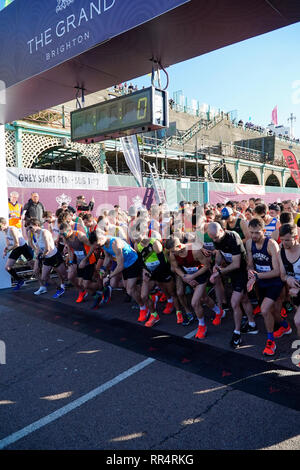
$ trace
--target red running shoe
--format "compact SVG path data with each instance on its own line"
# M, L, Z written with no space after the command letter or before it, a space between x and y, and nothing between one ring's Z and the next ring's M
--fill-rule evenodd
M206 335L207 331L207 327L205 325L203 326L199 325L198 328L197 332L195 336L195 338L202 339L204 339Z
M174 303L172 302L167 302L167 304L164 310L163 311L164 314L171 314L173 312L174 308Z
M286 328L282 326L277 330L274 333L274 338L278 338L282 337L282 336L287 334L287 335L292 333L292 330L289 324L288 325Z
M149 319L145 324L146 327L151 327L155 324L160 321L160 319L159 315L155 316L152 314L151 314Z
M80 303L84 301L83 300L87 297L88 294L87 291L81 291L79 294L78 299L77 297L76 303Z
M259 305L253 310L253 315L257 315L257 314L261 313L261 309Z
M276 346L275 342L271 340L267 340L266 346L263 352L264 355L273 356L275 354Z

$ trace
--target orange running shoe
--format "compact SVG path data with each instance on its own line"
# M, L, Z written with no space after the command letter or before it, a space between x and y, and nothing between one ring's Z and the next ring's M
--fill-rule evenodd
M266 346L263 352L264 355L273 356L275 354L276 346L275 341L269 340L267 340Z
M176 311L177 320L177 324L182 324L184 320L183 317L182 313L183 312L179 311L177 313Z
M156 316L153 314L151 314L149 319L145 324L146 327L151 327L158 322L159 322L160 318L158 314Z
M292 330L289 324L288 325L286 328L282 326L277 330L274 333L274 338L278 338L282 337L282 336L287 334L287 335L292 333Z
M76 303L80 303L84 301L83 300L87 297L88 294L86 290L85 291L81 291L79 294L78 299L77 297Z
M171 314L173 312L174 308L174 303L172 302L167 302L167 304L164 310L163 311L164 314Z
M150 311L146 308L142 309L141 307L140 309L140 313L138 318L138 322L145 322L147 319L149 312Z
M253 311L253 315L257 315L257 314L261 313L261 309L259 305L257 305L257 306Z
M204 325L205 326L200 325L199 324L197 332L195 336L195 338L202 339L204 339L206 335L207 331L207 327Z
M216 313L215 316L215 317L212 323L216 326L220 325L221 321L221 319L225 317L226 313L222 310L224 309L220 309L220 313Z

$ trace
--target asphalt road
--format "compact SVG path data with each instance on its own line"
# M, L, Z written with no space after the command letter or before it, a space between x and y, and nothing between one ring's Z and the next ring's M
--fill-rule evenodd
M220 327L214 327L207 313L208 335L204 342L194 339L195 323L186 327L176 324L175 315L161 315L161 320L154 328L146 328L137 322L138 311L133 303L124 303L124 292L114 291L112 302L96 311L91 310L92 299L88 299L80 305L74 302L78 294L69 288L64 296L56 300L52 299L53 288L46 294L38 298L32 294L36 287L32 283L17 293L7 290L1 292L0 339L5 347L5 364L0 364L0 450L105 450L116 456L122 455L122 451L171 451L191 454L198 450L256 450L260 449L299 450L300 373L291 360L293 340L297 340L293 324L293 334L277 340L277 355L266 359L261 354L266 338L262 317L257 319L260 329L259 335L245 335L243 348L233 352L228 345L233 327L232 314L227 315ZM142 461L136 465L131 461L132 467L142 466Z

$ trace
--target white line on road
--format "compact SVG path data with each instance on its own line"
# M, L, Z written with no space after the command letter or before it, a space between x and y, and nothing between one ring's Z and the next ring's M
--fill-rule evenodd
M70 412L79 407L83 404L96 397L131 376L148 366L156 361L154 358L148 358L122 373L111 380L105 383L65 406L27 426L16 432L0 440L0 450L1 450L23 438L37 430L60 418ZM183 337L187 339L191 338L195 334L195 330Z

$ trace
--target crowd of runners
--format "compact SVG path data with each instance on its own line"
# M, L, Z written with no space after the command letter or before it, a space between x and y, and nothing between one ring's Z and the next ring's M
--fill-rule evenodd
M53 297L58 298L64 294L67 286L73 285L79 293L74 296L76 303L86 302L87 308L99 308L102 304L114 299L114 289L124 289L127 297L139 306L139 314L135 321L152 328L160 319L157 306L159 302L165 302L163 314L172 315L178 324L185 326L198 321L196 338L203 341L209 329L213 335L213 329L221 326L223 317L232 314L233 329L230 346L237 349L242 343L242 334L258 334L256 315L261 314L264 320L266 344L262 354L271 356L275 353L277 340L291 333L294 326L300 338L300 203L290 200L268 205L262 200L252 198L244 201L202 205L197 202L181 201L176 211L169 211L166 204L152 205L150 209L132 206L126 212L117 206L110 210L102 210L97 218L93 212L93 204L78 204L75 209L64 205L53 212L44 210L42 218L26 216L26 212L18 211L13 202L8 220L0 217L0 229L7 238L3 256L7 258L6 269L12 277L14 290L20 290L25 282L18 271L16 262L22 257L30 265L40 286L33 294L38 296L48 292L50 274L54 272L57 289ZM208 311L214 316L212 324L208 324ZM289 321L286 311L294 313Z

